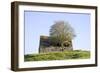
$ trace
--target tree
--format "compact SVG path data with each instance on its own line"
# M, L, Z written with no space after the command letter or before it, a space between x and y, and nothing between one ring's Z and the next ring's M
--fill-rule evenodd
M57 21L54 23L55 24L51 26L50 33L51 40L53 43L53 44L61 46L63 50L63 47L65 43L68 44L69 44L72 39L76 36L74 30L68 22L62 21Z

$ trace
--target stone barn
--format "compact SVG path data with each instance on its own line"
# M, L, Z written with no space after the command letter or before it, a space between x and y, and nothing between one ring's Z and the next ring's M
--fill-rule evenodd
M63 47L63 51L62 48L62 47L58 45L54 46L51 41L50 38L51 37L45 36L40 36L40 40L39 49L39 53L43 53L56 52L65 51L69 50L73 50L72 41L73 40L70 40L70 44L66 44L66 41L65 44Z

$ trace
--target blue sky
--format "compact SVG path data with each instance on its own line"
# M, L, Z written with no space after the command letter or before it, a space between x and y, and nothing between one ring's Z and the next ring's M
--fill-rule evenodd
M49 32L50 28L54 23L56 21L62 20L64 21L68 21L70 24L74 29L76 33L76 37L73 40L73 48L76 49L80 49L89 50L91 46L90 43L91 43L90 38L90 14L76 13L72 13L56 12L43 12L29 11L25 11L24 14L25 21L24 19L24 21L25 25L24 23L25 27L25 33L24 31L25 35L25 54L29 54L38 53L39 48L40 36L41 35L49 36Z

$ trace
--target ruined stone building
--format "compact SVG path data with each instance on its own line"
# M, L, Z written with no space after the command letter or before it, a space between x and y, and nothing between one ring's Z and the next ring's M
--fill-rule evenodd
M67 50L73 50L72 41L73 40L70 40L70 44L66 45L65 44L62 51L62 47L58 45L54 46L50 40L50 37L46 36L40 36L40 40L39 49L39 53L43 53L54 52L59 52Z

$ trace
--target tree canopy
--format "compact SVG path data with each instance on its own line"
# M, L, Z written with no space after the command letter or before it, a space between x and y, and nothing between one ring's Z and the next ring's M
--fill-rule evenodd
M69 43L76 35L74 30L68 22L62 21L57 21L51 26L50 31L50 36L52 40L53 44L60 44L58 45L62 46L62 44L66 42Z

